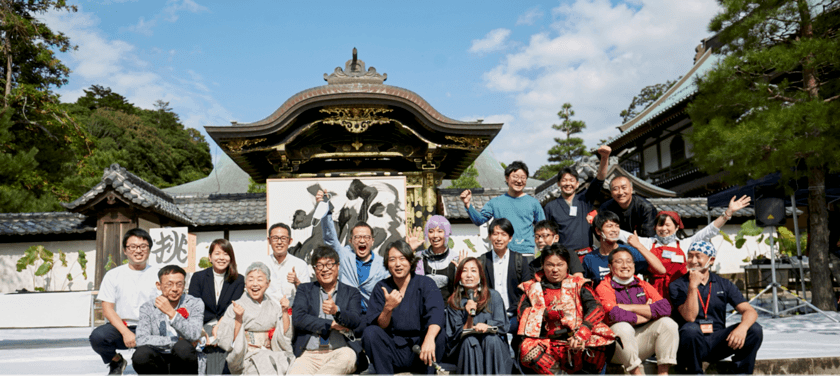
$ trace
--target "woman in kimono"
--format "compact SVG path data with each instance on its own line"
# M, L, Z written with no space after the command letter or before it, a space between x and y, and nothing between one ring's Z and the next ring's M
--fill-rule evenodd
M518 334L524 337L520 346L520 356L521 364L541 374L556 374L560 369L568 373L580 373L599 374L614 352L614 334L602 321L604 317L604 309L595 297L591 285L580 276L568 276L568 263L570 259L570 252L560 244L556 243L543 249L543 270L536 273L535 277L519 286L525 292L519 304L519 323Z
M378 282L373 290L364 322L367 326L363 331L362 343L376 374L393 374L406 371L433 374L432 364L443 357L445 336L442 330L445 324L444 303L439 290L433 280L425 276L414 274L417 258L410 246L404 241L396 241L389 244L384 262L392 276Z
M218 345L229 353L226 358L230 371L235 374L284 375L294 358L291 345L292 329L287 311L289 301L284 297L280 305L272 299L268 299L265 294L270 282L271 274L267 266L259 261L248 266L245 276L246 295L231 304L217 327Z
M461 262L455 275L455 286L458 286L450 297L446 307L447 323L446 327L447 349L447 358L457 358L458 374L510 374L512 363L506 338L509 328L509 323L501 296L498 292L488 287L484 272L484 268L476 258L468 257Z

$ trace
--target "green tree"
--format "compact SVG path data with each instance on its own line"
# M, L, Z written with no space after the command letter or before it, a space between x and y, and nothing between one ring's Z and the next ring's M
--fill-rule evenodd
M475 167L473 162L459 177L451 182L451 186L449 188L467 189L472 188L481 188L481 184L476 180L479 175L478 171Z
M549 162L558 162L553 164L543 165L535 172L534 176L539 179L545 180L549 179L555 175L564 167L570 166L574 164L576 160L583 156L587 156L592 155L587 151L582 139L577 137L570 137L574 134L580 133L587 127L584 121L571 119L575 114L570 103L565 103L558 115L563 121L559 124L552 125L552 128L565 133L565 139L559 137L553 138L556 144L548 151L549 157Z
M265 184L257 184L250 176L249 179L248 193L266 193L267 189Z
M824 310L835 310L828 264L828 217L825 192L825 179L827 172L840 170L840 129L836 122L840 116L838 70L840 43L837 34L840 18L837 1L799 0L750 1L720 0L723 11L711 21L709 29L718 33L722 48L716 52L727 56L699 82L699 94L688 110L695 130L687 137L697 152L694 158L697 165L709 173L726 169L730 181L742 182L748 178L756 178L779 171L783 182L807 176L809 188L808 202L810 222L811 265L813 304Z
M620 116L622 119L622 123L626 123L634 118L642 111L657 100L680 79L672 81L667 81L664 83L657 84L644 87L638 95L634 96L630 104L627 109L621 111Z

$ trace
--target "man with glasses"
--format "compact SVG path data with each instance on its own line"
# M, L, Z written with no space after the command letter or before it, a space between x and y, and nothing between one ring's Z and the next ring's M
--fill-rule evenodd
M504 195L493 198L485 204L479 213L471 204L471 190L464 190L460 196L469 214L471 220L475 225L479 226L494 218L507 218L514 226L514 237L508 245L509 249L518 253L528 255L534 254L534 224L545 219L545 214L538 200L524 192L528 176L528 168L522 161L515 161L505 168L505 180L509 190Z
M132 358L133 367L138 374L198 374L198 358L195 344L202 336L204 305L203 300L184 293L186 274L184 269L176 265L166 265L157 273L159 280L156 285L161 295L143 304L140 309L140 319L136 334L137 349Z
M353 332L361 324L361 296L359 290L338 281L340 258L335 250L326 246L319 246L314 249L310 262L316 271L316 281L302 284L298 287L293 312L294 337L292 341L293 352L296 358L294 364L287 374L328 374L341 375L353 373L356 368L358 355L362 350L360 343L352 340Z
M93 331L89 338L93 350L100 355L104 363L109 364L109 374L121 374L128 363L116 350L123 350L136 347L136 339L135 334L140 316L140 307L158 294L155 285L157 278L157 268L150 266L147 262L153 241L146 230L135 228L126 232L122 242L124 253L128 262L108 271L102 279L97 299L101 301L103 315L107 322Z
M288 299L289 303L293 302L296 289L302 283L306 283L310 282L310 270L306 262L288 252L288 248L292 241L290 227L283 223L275 223L269 228L269 232L268 240L273 252L265 263L270 268L271 276L279 276L278 280L270 284L265 294L284 306L289 304L282 304L283 298Z
M390 274L382 262L374 262L375 256L372 252L373 244L372 229L366 222L358 221L351 230L351 240L350 245L342 245L339 240L334 221L332 219L332 205L325 201L328 208L321 219L321 223L324 242L338 253L340 260L339 277L342 283L359 289L362 296L361 305L362 314L366 313L371 293L376 283L390 276ZM316 202L320 203L330 198L324 192L319 190L316 195Z

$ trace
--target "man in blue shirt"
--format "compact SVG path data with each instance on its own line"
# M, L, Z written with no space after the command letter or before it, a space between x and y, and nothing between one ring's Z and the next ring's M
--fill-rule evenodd
M361 302L362 314L366 313L369 299L372 291L377 282L390 276L382 261L374 262L375 256L372 252L373 245L372 228L365 222L357 222L351 230L351 236L350 245L341 246L332 216L332 206L328 206L331 210L327 210L321 220L324 242L338 253L340 258L339 269L339 278L342 283L359 289L362 296ZM328 198L323 191L318 191L316 195L316 202L320 203ZM329 201L324 203L329 205Z
M609 211L602 211L593 219L596 235L600 237L601 247L586 255L583 260L584 277L592 280L594 287L598 285L604 277L610 272L608 258L609 253L620 246L629 250L634 259L636 272L643 274L649 273L664 274L666 270L660 260L640 243L638 236L632 235L628 237L627 245L618 245L620 230L619 219L617 215Z
M522 254L533 254L535 246L534 239L534 224L546 218L538 200L524 192L528 176L528 168L522 161L515 161L505 168L505 180L509 189L504 195L493 198L485 204L479 213L471 204L471 190L464 190L460 196L466 207L471 220L475 225L479 226L494 218L507 218L514 226L514 237L508 246L510 250Z
M702 241L693 243L687 253L689 273L672 282L669 288L673 306L677 308L679 314L674 317L680 326L679 334L680 342L677 357L678 373L703 374L702 362L718 361L732 355L733 373L742 374L752 374L757 352L763 340L763 332L761 326L756 323L757 312L743 297L738 288L730 281L710 272L709 268L714 263L716 252L714 246L707 242ZM741 314L741 323L726 327L726 307L728 303Z
M579 186L580 176L574 168L570 167L563 168L557 175L557 184L561 191L561 196L545 205L544 211L546 218L554 221L559 227L559 243L568 249L576 252L580 258L591 251L593 243L589 223L586 219L586 215L594 208L593 204L599 197L607 173L609 156L612 148L603 144L596 152L601 156L598 173L585 192L575 194Z

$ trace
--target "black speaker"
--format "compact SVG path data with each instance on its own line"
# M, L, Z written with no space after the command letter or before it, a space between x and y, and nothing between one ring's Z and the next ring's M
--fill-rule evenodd
M784 191L775 186L758 186L754 188L756 224L760 227L776 227L783 226L785 222Z

